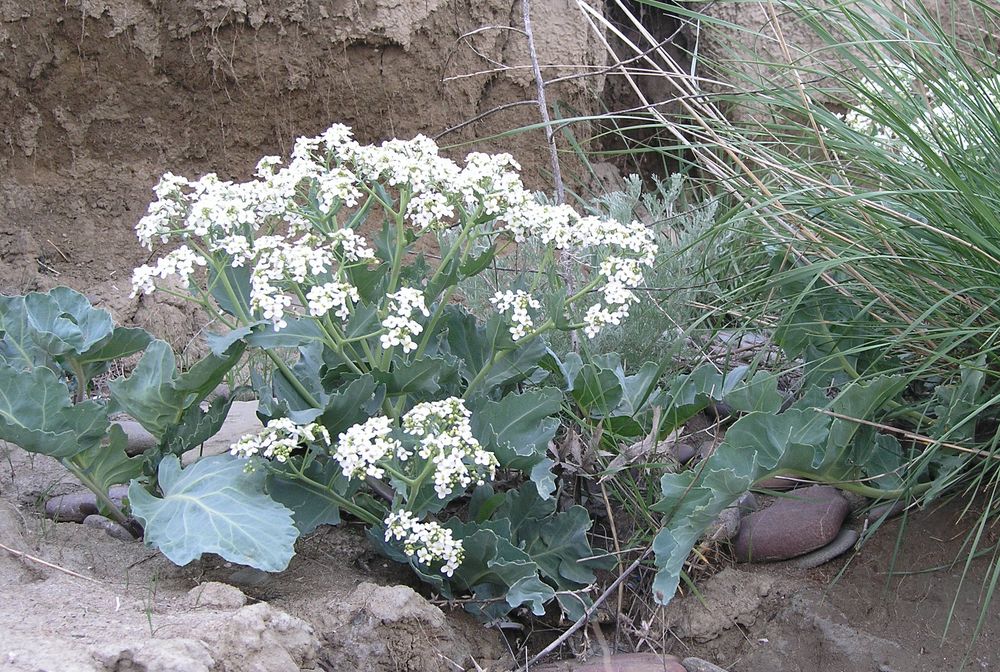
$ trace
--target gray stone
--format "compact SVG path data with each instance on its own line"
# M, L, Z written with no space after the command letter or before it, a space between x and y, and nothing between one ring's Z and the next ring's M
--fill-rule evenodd
M838 557L854 546L859 536L855 530L848 528L844 528L831 543L821 548L791 560L789 564L800 569L811 569L822 565Z
M709 527L702 536L703 540L709 542L715 542L728 540L733 538L739 532L741 521L741 512L737 506L732 506L723 510L713 523Z
M149 449L157 448L159 442L155 437L137 422L133 420L118 420L116 422L126 434L127 442L126 453L131 456L139 455Z
M136 540L133 536L127 529L117 522L99 514L88 515L82 522L86 526L104 531L110 536L121 541L130 542Z
M692 657L683 659L682 664L686 672L727 672L727 670L700 658Z
M788 496L778 500L768 508L752 513L744 518L733 545L734 554L737 560L747 562L784 560L804 554L829 544L838 534L849 511L849 504L834 488L827 486L813 486L795 491Z

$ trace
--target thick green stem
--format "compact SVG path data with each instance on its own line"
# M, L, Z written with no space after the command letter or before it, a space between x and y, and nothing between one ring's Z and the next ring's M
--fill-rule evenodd
M75 456L61 459L61 461L65 468L69 471L89 489L94 493L99 501L110 514L111 518L128 529L128 519L117 504L110 499L107 492L104 491L97 482L93 480L83 467L77 463Z

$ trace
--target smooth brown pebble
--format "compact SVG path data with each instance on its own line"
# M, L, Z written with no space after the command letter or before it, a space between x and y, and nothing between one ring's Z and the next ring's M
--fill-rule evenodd
M72 522L81 523L89 516L98 513L98 508L96 495L89 491L80 491L50 498L45 504L45 515L59 522Z
M787 497L779 499L769 507L746 516L733 543L734 554L737 560L745 562L759 562L789 559L807 553L830 543L838 534L849 511L849 504L834 487L818 485L796 490Z
M84 525L92 528L104 530L108 535L121 541L129 542L135 539L128 530L118 523L106 517L96 514L86 516L83 522Z
M687 672L685 666L674 656L651 653L618 653L606 658L598 656L584 663L573 661L565 661L532 667L533 672Z
M682 663L683 667L687 672L727 672L727 670L702 659L693 657L683 659Z
M674 454L680 464L687 464L698 452L696 448L688 443L682 442L674 445Z

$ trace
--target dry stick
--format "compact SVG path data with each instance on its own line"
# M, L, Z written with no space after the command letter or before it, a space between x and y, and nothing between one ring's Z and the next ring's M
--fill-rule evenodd
M74 577L95 583L99 585L103 585L100 581L46 561L26 553L9 547L0 542L0 548L16 556L26 559L67 574Z
M536 86L537 99L540 115L545 126L546 140L548 145L551 165L555 186L557 203L562 204L565 200L565 195L560 166L553 130L547 107L545 92L545 83L542 77L534 41L530 15L530 0L521 0L524 30L527 40L527 44Z
M528 661L519 670L525 672L534 664L559 647L578 630L586 624L597 609L624 581L641 563L652 551L652 545L648 545L640 557L639 557L605 590L576 622L560 636Z

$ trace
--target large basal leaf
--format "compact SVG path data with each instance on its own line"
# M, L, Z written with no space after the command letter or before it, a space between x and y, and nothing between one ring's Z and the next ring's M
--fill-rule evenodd
M98 342L86 351L75 358L84 371L88 379L92 379L97 375L105 371L110 363L118 359L132 355L143 350L152 342L153 338L146 330L140 328L124 327L116 327L108 337Z
M699 473L691 471L667 474L661 478L662 499L650 508L665 515L663 527L654 539L653 548L658 569L653 585L654 597L660 604L668 604L675 593L685 561L701 535L725 508L732 505L755 482L783 470L814 471L822 463L829 436L830 417L813 410L791 410L779 415L757 412L746 415L731 426L723 442L707 460Z
M58 458L65 458L89 449L101 442L108 427L107 415L103 406L93 401L72 405L67 385L52 371L44 367L37 367L29 371L19 371L3 364L0 368L0 439L13 443L30 452L35 452Z
M245 472L245 462L224 454L202 459L183 470L177 456L167 456L160 462L157 479L163 497L153 496L134 480L130 485L129 498L133 514L143 523L146 543L158 549L177 565L185 565L207 553L215 553L232 562L271 572L284 570L294 554L294 544L298 534L291 511L264 494L264 471Z
M411 401L433 400L434 396L443 397L450 396L456 393L459 378L457 357L449 356L426 356L411 362L395 361L390 372L376 372L377 380L385 385L387 396L404 395L409 395ZM445 391L439 394L444 385Z
M222 381L226 374L241 358L245 345L241 342L234 343L222 358L210 353L184 373L178 373L175 357L169 345L162 340L155 340L146 350L130 377L112 381L109 385L113 399L120 408L137 421L158 440L163 440L171 427L180 423L186 410L204 400Z

